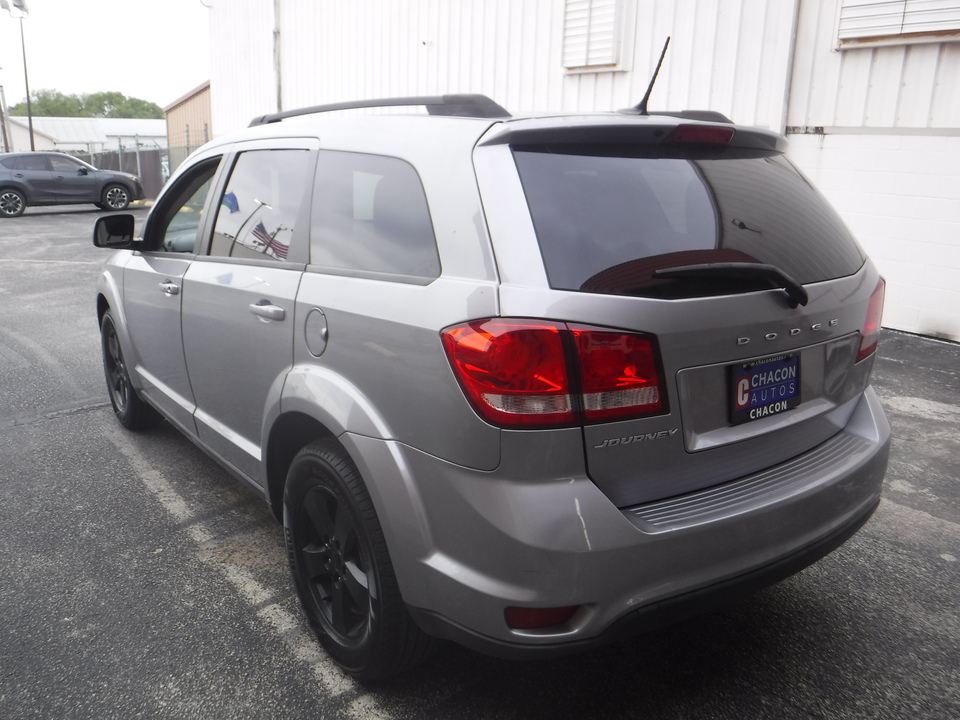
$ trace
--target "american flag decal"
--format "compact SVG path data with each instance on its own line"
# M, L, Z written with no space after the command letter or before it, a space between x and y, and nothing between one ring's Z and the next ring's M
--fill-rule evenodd
M278 258L282 259L286 259L289 250L289 246L276 239L268 233L261 220L251 232L253 236L259 240L265 247L265 252L269 251Z

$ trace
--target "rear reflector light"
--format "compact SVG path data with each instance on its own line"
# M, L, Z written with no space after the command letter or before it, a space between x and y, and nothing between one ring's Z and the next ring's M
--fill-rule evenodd
M856 359L857 363L874 353L878 345L885 294L885 281L881 278L870 299L865 323L861 332L861 340Z
M548 608L527 608L511 606L506 608L505 617L508 627L515 629L533 629L553 626L562 624L571 618L579 606Z
M666 411L657 351L653 339L636 334L544 321L488 319L458 325L442 331L442 342L457 379L471 403L481 416L494 424L511 427L553 427L656 414Z
M730 128L705 125L678 125L671 133L664 142L670 144L686 144L717 145L724 146L729 145L734 135L734 129Z

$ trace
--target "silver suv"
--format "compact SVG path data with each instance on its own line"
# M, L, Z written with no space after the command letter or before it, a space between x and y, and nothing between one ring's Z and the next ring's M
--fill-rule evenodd
M878 337L885 284L834 211L785 157L783 137L703 113L544 115L515 118L483 96L444 96L325 106L259 118L249 129L201 147L172 177L135 238L133 215L110 215L97 220L95 245L116 248L98 281L97 307L109 395L121 424L139 430L165 418L265 498L284 525L290 565L305 613L327 651L345 670L363 679L377 679L406 669L427 655L439 637L503 657L553 656L628 637L781 580L838 547L866 521L878 504L889 446L889 427L869 379ZM329 114L327 109L424 104L430 114Z

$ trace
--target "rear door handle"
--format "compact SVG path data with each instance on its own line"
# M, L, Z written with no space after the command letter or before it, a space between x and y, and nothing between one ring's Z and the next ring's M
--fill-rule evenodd
M262 300L249 306L251 312L256 315L271 320L282 321L285 317L285 310L281 307L272 304L266 300Z
M169 295L179 295L180 286L175 283L170 281L166 281L159 284L161 291Z

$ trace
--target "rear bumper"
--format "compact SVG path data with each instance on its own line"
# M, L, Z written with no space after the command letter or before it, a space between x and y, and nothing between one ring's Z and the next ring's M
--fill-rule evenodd
M867 522L879 503L879 498L864 512L842 527L811 545L766 566L752 570L736 577L696 590L655 602L622 615L599 634L593 637L547 645L522 644L483 636L457 624L437 613L417 608L409 608L417 624L427 633L459 644L485 654L506 659L542 659L566 655L628 639L709 611L755 593L796 573L824 557L848 540Z
M703 491L634 508L618 509L587 477L582 465L582 442L575 430L503 437L501 465L491 473L456 466L398 444L356 437L345 440L368 482L388 541L402 594L418 624L429 633L493 655L511 657L559 655L610 642L672 622L773 584L823 557L855 533L876 508L887 463L890 429L874 391L866 390L846 427L828 442L780 466ZM537 630L517 630L507 627L503 613L507 606L542 607L580 606L575 615L563 625Z

